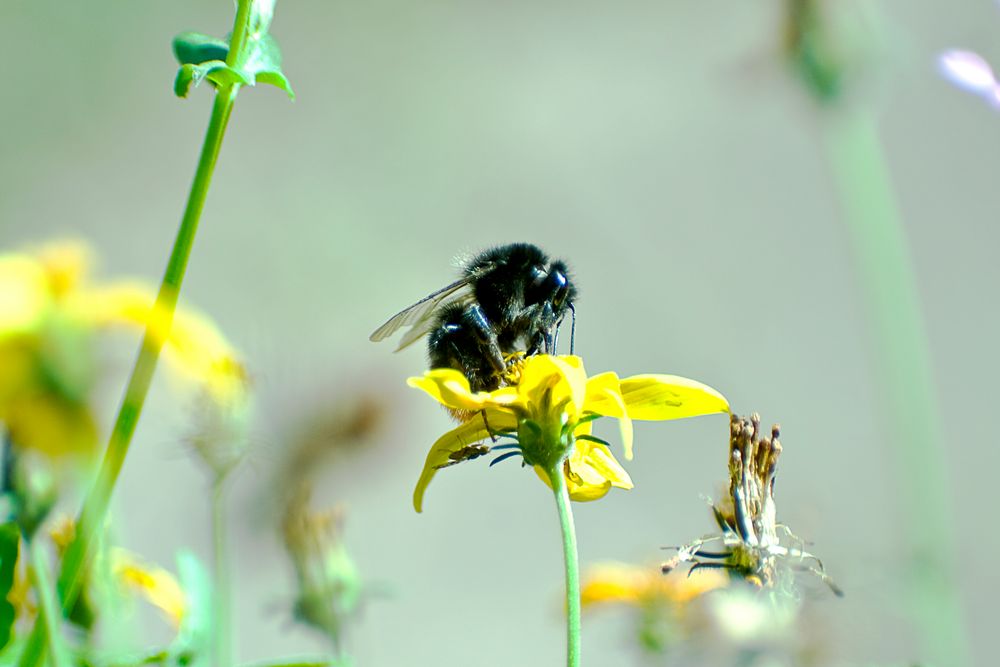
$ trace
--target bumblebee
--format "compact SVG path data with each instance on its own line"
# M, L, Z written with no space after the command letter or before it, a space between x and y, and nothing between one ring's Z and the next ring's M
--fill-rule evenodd
M431 368L452 368L464 373L473 391L490 391L506 385L511 365L526 355L555 353L560 325L568 312L572 314L575 330L575 302L577 291L564 261L551 261L541 249L529 243L513 243L486 250L465 263L460 279L424 298L393 316L370 335L371 342L381 341L403 327L411 327L402 337L397 351L405 348L423 337L428 336L428 354ZM571 352L575 332L571 330Z

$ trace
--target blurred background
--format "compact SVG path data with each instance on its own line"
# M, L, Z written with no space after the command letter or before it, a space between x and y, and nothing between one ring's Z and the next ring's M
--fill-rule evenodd
M911 664L919 658L900 565L906 554L900 524L911 509L900 493L896 459L886 444L893 431L861 279L824 142L825 110L783 59L784 3L774 0L603 3L369 0L365 2L280 2L273 25L297 99L267 86L242 91L228 130L181 299L210 314L245 356L257 391L249 462L238 470L230 498L238 660L321 651L323 640L291 619L295 582L269 502L290 436L303 423L372 396L384 416L369 445L338 457L316 479L316 504L346 504L346 542L364 578L383 591L348 635L358 665L559 665L564 653L561 556L556 515L547 489L515 464L455 466L437 477L418 516L410 496L431 442L451 425L446 414L403 382L426 368L421 345L393 355L394 343L371 344L367 334L392 314L455 278L454 257L508 241L532 241L570 264L580 291L575 345L591 372L667 372L695 378L722 390L735 410L782 424L784 452L776 490L779 518L809 540L847 596L837 600L817 581L804 580L804 602L821 665ZM943 478L959 565L955 575L976 663L989 662L999 540L983 519L1000 460L987 416L995 403L998 263L995 258L1000 136L996 109L946 83L934 65L941 50L962 46L1000 64L1000 8L986 0L950 4L896 1L835 4L852 69L841 104L865 107L875 119L901 215L926 327L947 458ZM224 35L233 24L230 2L72 3L40 1L0 3L4 89L0 115L0 245L6 251L55 238L84 238L102 259L98 275L159 280L178 224L209 114L210 89L174 98L170 39L184 29ZM636 489L575 507L581 562L620 560L658 565L663 550L713 530L705 500L726 480L728 421L722 416L637 427L635 460L626 464ZM168 566L182 546L210 560L209 479L183 442L194 412L160 374L156 380L116 494L116 533L122 544ZM588 665L639 663L626 614L609 611L584 618L584 656ZM120 339L101 389L104 433L111 424L138 337Z

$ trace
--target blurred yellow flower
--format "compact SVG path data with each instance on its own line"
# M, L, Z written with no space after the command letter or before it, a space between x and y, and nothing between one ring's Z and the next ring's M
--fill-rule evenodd
M122 324L143 327L149 326L153 338L163 341L166 361L183 376L197 383L219 402L233 402L238 400L246 390L249 380L246 370L235 350L218 329L207 317L190 310L177 309L171 323L165 310L156 306L154 293L146 286L140 283L121 282L113 285L80 293L77 304L80 316L91 326L100 327Z
M651 602L662 601L678 604L684 604L709 591L727 586L729 579L725 572L717 570L701 570L688 577L679 573L667 576L662 574L659 567L643 567L622 563L603 563L592 567L584 574L581 590L581 605L585 609L608 604L620 604L640 606Z
M166 326L166 319L154 306L156 293L147 286L129 281L95 285L87 280L91 254L84 244L66 242L47 246L34 253L0 253L0 419L14 447L37 450L52 456L92 453L97 443L96 424L88 401L97 370L92 337L97 332L115 324L136 327L150 325L152 334L165 344L165 358L187 377L196 379L215 396L225 398L246 391L247 374L234 349L205 316L179 310L171 327Z
M407 381L410 386L422 390L449 409L478 413L467 421L439 438L430 449L414 493L414 507L421 512L423 494L438 469L460 460L471 444L499 436L515 437L517 444L499 447L514 448L547 482L549 469L562 465L571 499L579 501L594 500L604 496L612 486L629 489L633 482L611 453L607 443L590 435L590 422L605 415L618 420L626 458L632 459L632 419L665 420L728 411L726 399L714 389L686 378L666 375L641 375L622 380L612 371L587 378L581 358L574 356L533 355L523 361L517 383L489 392L472 392L465 376L453 369L434 369Z
M184 618L187 608L186 596L174 575L160 567L143 562L131 552L118 548L111 551L111 565L114 578L143 597L151 604L163 612L175 628L179 628Z
M114 547L101 552L102 556L91 561L91 566L97 568L107 568L111 575L113 582L143 597L151 604L161 610L175 628L179 628L183 620L188 607L187 598L176 577L161 567L144 562L135 553L123 548ZM47 531L61 559L75 538L76 530L76 521L66 515L54 520Z
M725 588L729 582L727 574L718 570L700 570L688 576L676 572L665 577L657 567L642 567L621 563L605 563L590 567L584 574L581 590L581 605L584 611L613 606L630 608L637 643L647 651L660 653L699 630L704 617L704 607L699 599L705 593Z

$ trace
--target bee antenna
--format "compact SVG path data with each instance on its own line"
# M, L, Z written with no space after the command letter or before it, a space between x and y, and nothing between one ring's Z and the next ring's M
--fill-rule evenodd
M576 321L575 308L571 301L567 304L572 314L571 325L570 352L571 356L574 354L575 346L575 329Z

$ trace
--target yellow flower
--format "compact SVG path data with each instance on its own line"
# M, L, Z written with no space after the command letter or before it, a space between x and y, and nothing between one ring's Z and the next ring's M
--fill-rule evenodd
M153 337L163 343L167 362L182 375L198 384L220 403L238 401L247 388L249 377L235 350L215 325L206 317L191 310L179 309L175 312L171 322L166 311L155 304L155 295L146 285L133 282L122 282L114 285L81 292L72 305L82 320L95 327L126 324L139 328L149 326Z
M630 608L638 644L648 652L660 653L689 636L698 628L703 616L704 606L699 598L704 594L728 586L728 575L720 570L701 570L690 576L678 573L664 576L657 567L642 567L621 563L607 563L592 566L584 573L581 591L581 605L584 612L614 605Z
M236 353L214 325L203 316L180 310L169 328L163 313L154 307L155 291L141 284L129 282L95 284L88 280L90 251L79 242L50 245L34 253L0 253L0 419L16 447L38 450L51 456L92 453L97 443L96 428L89 400L97 369L93 343L95 334L114 324L140 328L150 324L153 335L165 344L165 358L189 377L196 379L215 396L228 397L246 391L247 375Z
M175 628L179 628L189 607L186 594L175 576L168 571L158 566L144 562L135 553L123 548L113 547L106 551L100 550L99 557L90 561L90 568L108 568L115 583L130 590L146 599L149 603L161 610ZM49 529L49 535L61 558L76 537L76 522L72 519L64 516L54 521ZM86 588L91 588L94 584L88 584Z
M162 611L175 628L179 628L184 618L187 608L186 596L174 575L160 567L143 562L126 549L116 548L111 552L111 566L115 579L142 596L151 604Z
M709 591L725 587L729 580L725 572L717 570L702 570L691 576L680 574L665 576L658 567L643 568L623 563L604 563L592 567L584 574L581 590L581 604L584 609L607 604L622 604L640 606L655 602L667 602L677 604L684 604Z
M627 460L632 458L632 419L665 420L728 411L726 398L710 387L685 378L666 375L641 375L621 380L612 371L587 378L581 358L574 356L535 355L524 360L518 383L489 392L471 392L467 378L453 369L434 369L408 380L409 385L422 390L449 409L479 413L439 438L430 449L414 493L414 509L421 512L423 494L438 469L464 459L472 444L500 435L516 438L516 445L503 445L496 449L513 448L547 481L548 471L562 465L571 499L581 501L603 497L613 487L632 488L632 481L615 459L606 443L590 435L590 423L601 416L617 418Z

